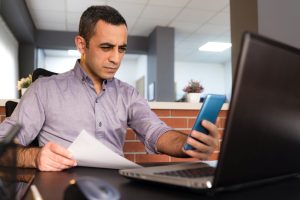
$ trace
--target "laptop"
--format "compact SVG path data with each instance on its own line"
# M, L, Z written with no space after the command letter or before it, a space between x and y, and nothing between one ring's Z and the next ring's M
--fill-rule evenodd
M11 126L4 138L0 139L0 199L3 200L17 199L15 200L23 199L29 188L34 178L34 171L27 169L23 169L19 171L16 165L16 147L13 140L18 133L21 127L21 126L17 124ZM25 178L23 178L26 177L26 181Z
M300 162L297 158L300 151L300 77L300 50L256 34L248 32L244 34L236 72L234 79L233 90L230 106L218 161L215 167L199 162L182 163L177 165L159 166L119 170L120 174L131 179L160 183L177 186L203 192L216 192L226 190L233 190L248 186L275 181L285 178L299 175L300 169Z

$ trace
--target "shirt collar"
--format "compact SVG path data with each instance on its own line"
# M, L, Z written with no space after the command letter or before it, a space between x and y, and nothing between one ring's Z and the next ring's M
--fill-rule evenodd
M74 71L75 72L75 76L82 81L85 81L90 84L93 85L91 78L85 73L80 64L80 59L78 59L75 64ZM104 79L103 84L102 87L104 91L105 89L113 84L115 78L111 78L113 79L105 80Z
M78 59L75 64L74 71L75 72L75 76L82 81L89 80L91 80L88 76L83 70L81 67L80 63L80 59Z

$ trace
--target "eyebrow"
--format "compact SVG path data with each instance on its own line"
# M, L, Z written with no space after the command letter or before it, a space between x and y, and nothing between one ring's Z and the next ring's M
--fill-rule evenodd
M116 45L106 42L107 43L102 43L98 45L101 46L106 46L104 45L108 46L115 47ZM117 47L126 48L127 46L127 44L123 44Z

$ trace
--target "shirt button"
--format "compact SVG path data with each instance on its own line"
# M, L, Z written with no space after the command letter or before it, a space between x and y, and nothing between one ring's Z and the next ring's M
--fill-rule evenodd
M102 122L99 122L98 126L99 125L100 128L102 126Z
M98 103L98 100L96 100L96 103Z

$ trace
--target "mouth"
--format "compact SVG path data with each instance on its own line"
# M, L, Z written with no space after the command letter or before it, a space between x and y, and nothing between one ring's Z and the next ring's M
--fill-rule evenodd
M103 67L105 68L107 72L111 73L115 73L117 70L117 68L111 67Z

